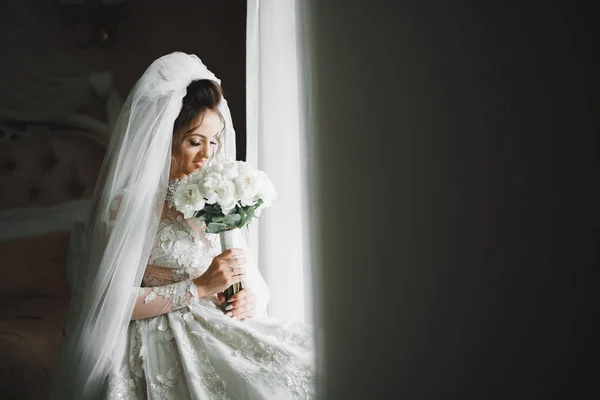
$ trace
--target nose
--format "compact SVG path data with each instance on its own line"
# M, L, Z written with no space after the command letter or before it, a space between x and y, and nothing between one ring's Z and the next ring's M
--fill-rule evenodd
M206 159L210 158L212 151L211 146L209 145L207 146L202 146L198 154L202 159Z

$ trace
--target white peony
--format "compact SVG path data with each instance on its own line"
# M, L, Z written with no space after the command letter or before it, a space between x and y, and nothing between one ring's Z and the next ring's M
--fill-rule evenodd
M200 188L202 195L206 198L206 203L210 204L214 204L218 199L218 195L216 189L219 183L223 181L223 177L219 173L209 171L203 176L204 180L200 183Z
M224 179L226 179L232 181L239 175L237 163L233 162L229 162L231 163L224 164L222 171L220 172Z
M250 164L246 162L242 161L236 161L238 168L239 174L242 175L246 175L250 174L254 175L256 173L256 169Z
M225 180L221 180L217 185L215 189L217 196L217 203L220 205L224 215L229 214L236 205L237 202L236 195L235 185L231 181Z
M208 167L207 172L215 172L220 174L221 175L225 167L224 164L218 161L214 161L214 163Z
M237 177L234 181L235 186L238 198L242 206L251 206L256 204L259 189L258 182L256 178L256 174L244 174Z
M204 173L201 169L201 171L196 171L189 174L187 178L187 183L192 184L200 184L204 179Z
M201 192L197 184L187 183L179 186L176 191L174 198L174 202L176 209L184 214L184 218L188 219L192 217L196 211L203 209L205 205L205 201Z

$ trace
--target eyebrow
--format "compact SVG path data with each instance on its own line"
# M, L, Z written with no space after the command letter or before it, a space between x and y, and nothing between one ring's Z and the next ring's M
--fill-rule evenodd
M196 136L198 136L204 138L214 138L218 136L220 132L217 132L216 134L211 137L197 133L193 133L189 135L189 137Z

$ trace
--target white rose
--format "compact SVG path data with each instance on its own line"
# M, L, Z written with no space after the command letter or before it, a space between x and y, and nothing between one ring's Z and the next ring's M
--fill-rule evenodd
M251 175L255 175L256 171L256 169L250 164L246 162L242 161L236 161L237 167L238 165L238 170L240 175L246 175L250 174Z
M186 183L188 184L181 185L177 190L174 197L174 203L177 210L183 213L185 219L191 218L195 212L204 208L205 202L198 186L199 185Z
M186 183L194 184L198 184L203 181L204 177L204 173L201 171L196 171L191 173L190 173L187 178L187 182Z
M255 176L248 174L237 176L237 178L234 181L235 186L238 197L240 199L240 203L244 206L253 206L256 202L259 189L258 182Z
M214 204L217 200L218 196L216 192L216 188L221 181L223 181L223 177L219 174L215 172L209 172L207 171L202 182L199 186L202 194L206 200L206 203L210 204Z
M221 180L217 185L215 189L217 196L217 202L221 207L223 214L227 215L235 207L237 202L236 195L235 185L231 181L225 180Z
M221 175L226 179L232 181L239 175L238 169L238 165L234 162L230 162L230 163L225 164L222 171L221 170Z
M220 162L216 161L213 164L207 172L215 172L221 174L224 169L224 164Z

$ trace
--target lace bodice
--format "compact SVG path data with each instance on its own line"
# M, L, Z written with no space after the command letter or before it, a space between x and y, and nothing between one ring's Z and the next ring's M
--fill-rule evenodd
M192 280L204 273L216 255L220 254L220 244L218 235L204 233L205 226L203 222L195 220L185 220L182 215L174 207L171 199L178 185L185 181L176 179L169 182L165 207L150 254L148 264L142 282L132 319L148 318L185 307L191 303L197 302L197 289Z
M217 235L204 233L204 224L184 219L180 213L173 209L169 209L164 219L160 222L154 244L151 251L148 264L152 267L147 269L143 282L143 286L151 286L165 283L165 271L160 271L165 268L170 269L171 275L166 277L166 281L177 281L195 278L203 273L210 264L213 258L220 253L220 243Z

